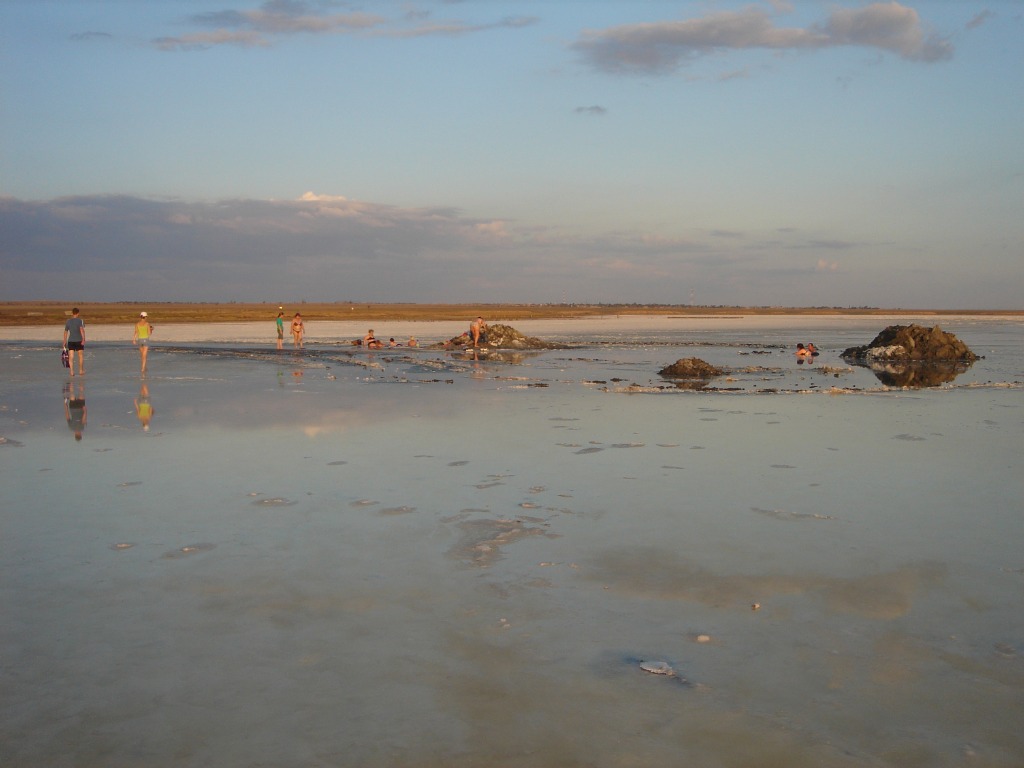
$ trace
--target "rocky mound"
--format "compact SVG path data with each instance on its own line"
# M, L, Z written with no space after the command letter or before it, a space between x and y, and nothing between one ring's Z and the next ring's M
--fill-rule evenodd
M697 358L687 358L678 360L674 363L660 370L659 375L666 377L697 379L706 379L722 375L725 371Z
M973 362L979 358L970 350L966 344L950 333L942 331L939 326L928 328L914 324L906 326L894 325L886 328L868 345L848 348L840 354L845 359L869 364L873 362L918 362L922 363L937 362Z
M486 336L486 342L481 341L481 347L504 349L549 349L556 348L558 346L533 337L525 336L512 327L504 324L492 324L487 327ZM445 347L462 347L471 346L472 341L468 334L463 334L444 343Z

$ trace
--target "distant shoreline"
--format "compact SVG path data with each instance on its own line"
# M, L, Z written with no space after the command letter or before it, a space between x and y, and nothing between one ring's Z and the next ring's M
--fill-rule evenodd
M275 317L280 310L289 318L298 312L308 321L462 321L481 315L491 322L507 322L530 319L563 319L616 316L667 316L672 319L723 319L747 316L874 316L941 317L960 316L996 317L1024 317L1024 310L958 310L806 307L719 307L678 305L594 304L426 304L400 303L299 303L295 304L255 303L118 302L113 303L84 302L77 304L89 324L121 324L133 322L141 311L147 311L156 323L206 323L264 321ZM60 324L69 316L72 304L52 301L0 302L0 326L30 326Z

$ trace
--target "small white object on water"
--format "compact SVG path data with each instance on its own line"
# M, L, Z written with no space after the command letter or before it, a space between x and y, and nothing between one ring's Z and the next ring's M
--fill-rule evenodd
M671 676L675 676L675 671L667 662L661 661L645 661L640 663L640 668L644 671L654 674Z
M711 641L710 635L704 634L700 634L695 637L697 643L707 643Z

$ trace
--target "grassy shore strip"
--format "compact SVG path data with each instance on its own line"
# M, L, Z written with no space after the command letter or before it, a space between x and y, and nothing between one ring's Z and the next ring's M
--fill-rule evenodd
M117 303L77 303L87 324L114 324L133 323L144 309L155 323L206 323L265 321L275 319L280 305L288 318L298 311L307 321L442 321L469 320L480 314L490 322L508 322L527 319L551 319L627 315L666 315L679 318L790 315L821 316L851 315L858 316L952 316L1013 317L1024 316L1024 310L928 310L861 308L795 307L719 307L679 305L595 304L522 304L302 303L281 305L270 303L202 303L121 302ZM0 302L0 326L19 326L61 324L70 315L71 305L57 302Z

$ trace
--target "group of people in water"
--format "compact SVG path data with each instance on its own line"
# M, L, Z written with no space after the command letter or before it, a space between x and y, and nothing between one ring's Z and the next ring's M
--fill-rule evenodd
M65 417L69 428L77 441L81 441L87 421L87 408L85 398L84 383L74 383L76 364L80 381L84 373L84 350L86 338L85 324L79 308L75 307L66 321L63 336L62 358L73 380L64 384L63 395ZM154 410L149 398L149 391L145 376L147 369L149 342L155 327L150 323L147 311L141 311L133 329L132 344L140 350L140 371L143 377L139 395L134 401L136 415L144 431L149 430Z
M813 358L819 355L819 353L816 347L813 343L808 343L806 346L802 343L798 343L795 354L799 365L805 362L813 362Z
M351 341L351 345L373 349L391 348L403 346L403 342L397 342L395 338L391 336L386 343L375 336L374 329L370 328L364 337ZM469 330L464 335L467 339L467 346L478 347L482 343L486 343L487 323L479 316L471 322ZM296 312L291 322L291 332L294 348L299 349L304 348L305 328L301 313ZM283 349L285 314L282 307L280 308L276 320L277 349ZM420 343L411 335L404 346L410 347L417 347Z
M71 376L75 376L76 362L79 376L84 374L84 348L86 336L85 325L79 308L75 307L66 321L63 336L63 351L62 356ZM154 330L146 311L141 311L134 327L131 343L139 348L141 373L145 374L147 370L149 343ZM385 342L377 338L372 327L366 335L351 342L353 346L360 346L370 349L381 349L387 347L400 347L404 344L391 337ZM470 325L469 329L464 335L467 346L477 347L486 341L487 324L479 315ZM304 349L305 326L301 313L296 312L289 327L295 349ZM276 321L277 350L283 349L285 334L285 313L280 306ZM404 346L417 347L420 343L411 335Z
M84 374L84 364L85 324L78 307L71 309L71 315L66 321L63 336L63 350L66 354L65 360L71 376L75 376L75 364L77 355L79 376ZM139 348L140 356L141 373L145 374L147 369L149 341L154 329L149 321L147 312L142 310L134 327L132 343Z

